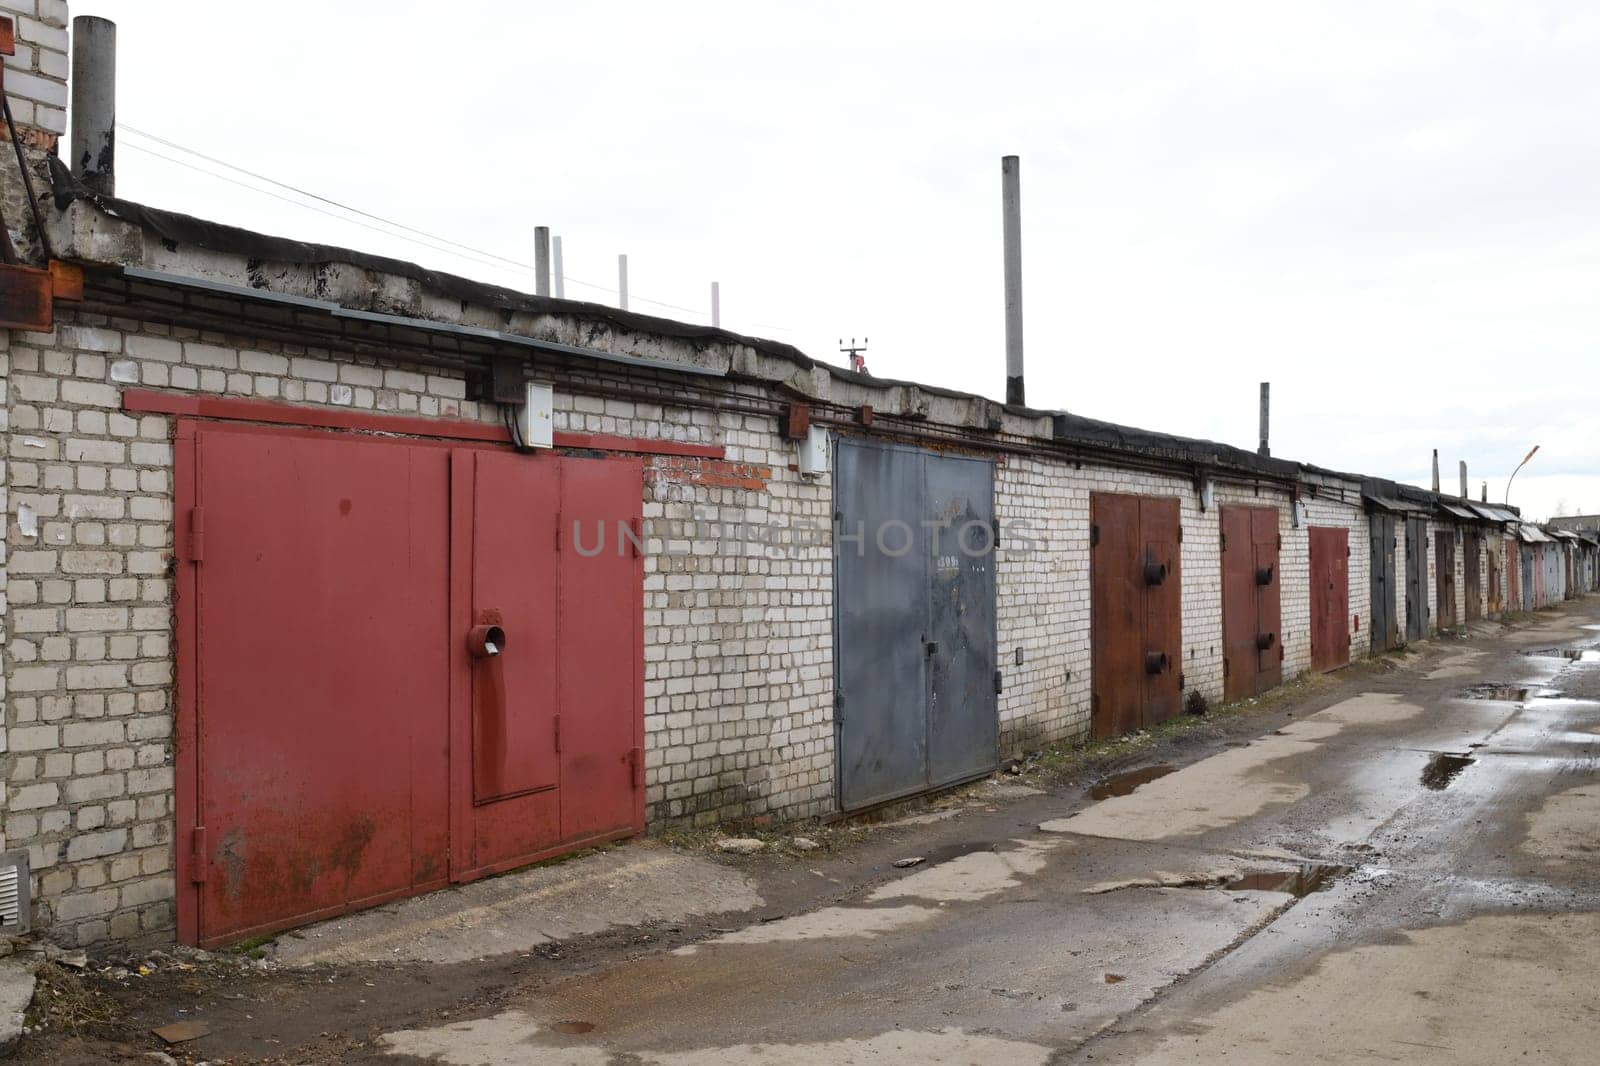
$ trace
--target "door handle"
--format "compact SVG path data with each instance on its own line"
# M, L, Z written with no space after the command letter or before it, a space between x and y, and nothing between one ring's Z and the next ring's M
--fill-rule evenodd
M924 640L924 650L927 657L931 658L937 655L939 651L939 642L935 640Z
M1269 649L1273 646L1275 639L1275 633L1266 633L1257 635L1256 642L1258 650L1264 651Z
M1163 673L1168 670L1170 663L1168 655L1163 652L1147 652L1145 656L1145 664L1146 674L1155 675Z
M479 625L471 628L468 634L468 648L473 657L481 659L497 657L502 654L506 646L506 638L503 628L498 625Z
M1256 572L1256 584L1262 586L1271 584L1274 576L1274 567L1269 566L1261 568L1258 568Z
M1167 574L1167 567L1165 563L1146 562L1144 569L1144 578L1146 586L1158 586L1163 584Z

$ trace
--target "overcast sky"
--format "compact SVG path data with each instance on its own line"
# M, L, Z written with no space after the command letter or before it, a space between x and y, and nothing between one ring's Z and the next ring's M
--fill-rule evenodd
M1021 155L1028 400L1031 404L1254 448L1258 382L1273 382L1274 455L1426 484L1430 449L1439 447L1449 491L1461 458L1498 501L1511 469L1535 442L1543 449L1516 481L1511 500L1540 518L1560 505L1600 512L1600 7L1582 3L916 3L557 3L280 0L269 9L232 0L74 0L73 11L119 22L119 117L127 126L494 255L531 263L533 226L545 223L564 238L568 296L614 302L617 253L628 253L633 309L706 322L711 280L721 281L724 327L791 342L815 357L839 361L839 338L868 336L870 371L1004 397L999 157ZM259 187L258 182L125 130L118 145L118 195L259 230L363 248L531 291L531 271L423 246L242 188L150 154L151 150Z

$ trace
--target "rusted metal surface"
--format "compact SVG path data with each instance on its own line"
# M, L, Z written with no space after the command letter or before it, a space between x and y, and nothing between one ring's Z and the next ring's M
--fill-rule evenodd
M1483 592L1481 573L1481 536L1475 531L1468 530L1463 533L1462 542L1462 553L1465 621L1470 622L1478 620L1482 617Z
M215 946L640 831L643 825L642 558L636 544L642 505L642 459L512 455L499 450L304 430L179 424L176 471L179 516L179 700L180 936ZM558 516L582 522L582 535L558 542Z
M1092 728L1097 737L1115 736L1165 720L1180 712L1182 691L1180 513L1177 499L1098 493L1091 495L1091 586Z
M444 880L448 831L446 707L449 672L447 452L373 440L223 431L207 427L198 434L196 508L203 508L203 559L189 545L183 565L195 568L198 648L197 736L178 739L197 746L198 787L199 940L212 945L357 907Z
M0 328L18 329L46 333L53 328L53 300L54 284L50 271L14 264L0 265Z
M1435 535L1435 576L1437 591L1436 624L1440 630L1453 629L1459 624L1456 608L1456 535L1454 530L1438 530Z
M1399 643L1395 548L1397 536L1396 520L1392 514L1374 510L1369 516L1370 586L1370 615L1369 632L1373 651L1380 652L1392 649Z
M1278 562L1278 510L1271 507L1224 506L1220 509L1224 672L1224 698L1232 700L1256 695L1281 683L1281 590Z
M1311 654L1313 670L1325 672L1347 665L1350 659L1349 564L1348 529L1340 527L1313 527L1309 530Z
M1407 641L1425 639L1428 631L1429 598L1428 593L1428 574L1426 562L1427 521L1419 517L1410 517L1405 521L1405 577L1406 619L1405 634Z

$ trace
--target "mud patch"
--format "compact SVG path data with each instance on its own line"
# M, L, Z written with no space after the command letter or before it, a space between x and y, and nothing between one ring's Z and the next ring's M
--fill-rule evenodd
M1563 658L1568 660L1589 663L1600 663L1600 649L1590 648L1586 649L1572 648L1545 648L1547 649L1527 650L1523 651L1522 655L1534 657Z
M1175 772L1176 768L1169 765L1154 765L1111 776L1090 789L1090 799L1101 800L1130 794L1140 786Z
M1450 753L1435 753L1422 770L1420 780L1425 787L1432 790L1443 790L1449 787L1460 773L1477 760L1468 756Z

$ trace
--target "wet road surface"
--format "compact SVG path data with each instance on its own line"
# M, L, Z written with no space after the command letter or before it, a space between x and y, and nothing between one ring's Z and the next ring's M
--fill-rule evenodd
M190 1047L193 1056L236 1061L442 1062L459 1066L806 1063L1596 1063L1600 1018L1600 600L1598 596L1508 630L1485 624L1473 638L1427 645L1396 670L1358 669L1317 697L1258 721L1249 735L1218 734L1205 752L1174 752L1095 782L1047 793L1004 778L977 787L958 805L914 815L849 854L766 862L707 858L647 844L609 852L519 881L516 876L330 923L280 942L283 972L208 1007L219 1034ZM656 924L616 932L618 898ZM613 935L614 948L585 955L568 937ZM910 853L926 858L902 870L892 861ZM511 963L477 961L500 950Z
M384 1034L379 1049L456 1064L860 1062L1484 1062L1595 1062L1600 1009L1600 661L1600 630L1587 607L1507 634L1439 645L1416 670L1371 678L1363 690L1256 739L1170 772L1147 773L1070 814L1018 825L1009 840L905 871L853 899L774 921L751 923L690 946L515 994L493 1015Z

